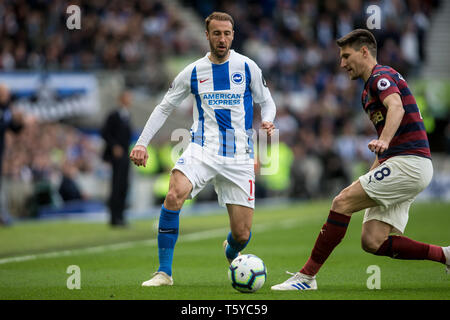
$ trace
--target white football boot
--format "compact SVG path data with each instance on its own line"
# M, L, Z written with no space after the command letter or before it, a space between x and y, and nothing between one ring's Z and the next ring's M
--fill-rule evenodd
M159 286L169 286L173 285L173 280L171 276L162 271L158 271L154 273L152 278L142 283L142 286L146 287Z
M450 246L446 246L448 247L442 247L444 254L446 258L446 273L449 274L450 274Z
M317 290L317 284L315 276L311 276L303 274L299 272L293 273L287 271L287 273L293 276L284 282L280 284L275 285L270 288L273 290L283 291L296 290Z
M226 255L226 250L228 243L228 242L226 239L223 243L223 247L225 252L225 257ZM230 259L227 257L226 257L228 261L229 264L231 264L234 259ZM238 256L242 255L241 254L239 251Z

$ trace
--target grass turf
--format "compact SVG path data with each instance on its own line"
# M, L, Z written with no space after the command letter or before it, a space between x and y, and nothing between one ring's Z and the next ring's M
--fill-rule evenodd
M427 261L403 261L366 254L360 247L362 212L353 216L345 238L332 254L317 276L319 290L307 292L272 292L269 287L290 277L284 271L298 271L307 259L318 233L328 214L330 201L323 201L268 208L258 208L255 213L252 240L245 252L255 254L263 259L268 269L267 283L257 293L243 295L232 288L227 277L227 266L221 243L227 235L228 218L226 214L194 217L181 217L179 241L176 246L174 261L174 287L144 288L140 286L158 267L155 224L156 219L133 221L129 229L119 230L111 229L103 223L59 221L30 223L19 223L9 228L0 230L0 300L18 299L119 300L137 299L174 300L346 300L397 300L450 300L450 276L445 274L443 265ZM411 207L410 218L405 235L419 241L445 246L450 244L450 203L416 203ZM81 271L81 290L70 290L65 286L70 275L66 271L69 265L78 265ZM372 265L377 265L381 271L381 290L369 290L365 284L371 275L365 271ZM9 257L28 256L23 261L5 262ZM124 247L109 245L126 242ZM98 246L92 250L84 248Z

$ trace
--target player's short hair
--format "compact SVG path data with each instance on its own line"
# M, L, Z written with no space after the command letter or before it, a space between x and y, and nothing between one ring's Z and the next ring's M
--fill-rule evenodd
M373 34L369 31L365 29L355 29L346 35L342 37L336 41L337 45L342 48L348 46L356 50L360 50L363 45L367 47L372 56L376 58L377 54L377 43L375 38Z
M212 20L226 21L230 21L231 25L232 23L232 28L234 28L234 22L233 18L229 14L222 12L212 12L205 20L205 26L207 31L209 31L209 25Z

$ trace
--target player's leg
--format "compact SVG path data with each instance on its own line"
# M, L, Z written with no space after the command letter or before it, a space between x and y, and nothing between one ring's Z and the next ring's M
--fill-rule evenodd
M361 240L363 249L367 252L381 256L386 256L397 259L408 260L427 260L434 261L446 264L446 257L444 253L444 248L435 245L419 242L404 236L396 235L390 235L394 228L390 225L382 221L376 220L369 220L364 223L363 227Z
M251 238L251 229L254 209L249 207L233 204L227 204L227 208L229 216L230 222L230 228L231 230L228 235L225 245L225 253L227 258L230 263L234 260L247 245Z
M388 238L390 234L394 231L394 227L387 223L382 221L376 220L370 220L363 223L361 237L361 245L364 251L371 253L375 253L378 249Z
M179 224L179 213L184 202L188 197L192 189L192 185L188 178L184 174L177 170L174 170L171 175L169 185L169 190L166 196L164 203L161 208L158 231L158 245L159 261L160 265L158 271L162 271L171 277L172 273L172 264L174 247L178 238Z
M191 182L184 173L176 169L174 169L171 174L169 184L169 189L163 204L166 209L173 211L177 211L181 210L185 200L189 197L193 187Z
M403 171L397 166L390 165L388 160L380 166L368 172L342 191L333 201L327 221L323 226L314 246L310 257L299 273L288 279L287 283L294 281L300 282L302 280L313 288L315 285L315 276L330 254L343 238L346 232L350 218L353 213L366 208L373 208L379 206L382 201L391 197L398 186L399 177L404 175ZM293 290L292 287L284 283L275 287L276 290ZM397 198L394 201L403 202Z
M192 198L202 190L211 180L215 176L215 171L200 159L196 159L195 155L201 152L201 147L191 143L179 159L172 170L169 185L169 189L162 207L159 221L158 238L158 252L160 265L153 278L148 281L144 282L143 286L150 286L169 285L173 284L172 277L171 278L174 247L178 238L179 222L179 214L185 200L190 197Z
M367 189L382 201L383 205L367 209L365 213L361 240L363 249L368 252L378 255L407 260L427 260L436 261L448 265L448 259L445 253L448 249L437 246L416 241L401 235L390 235L394 232L402 235L408 220L409 209L416 196L428 185L431 180L433 170L430 160L418 157L397 157L389 161L388 165L377 174L379 181L384 183L384 188L388 190L395 190L395 192L387 193L377 189L372 185L368 185ZM388 182L390 177L393 182Z
M254 168L253 163L246 162L235 165L225 165L221 166L220 174L216 176L214 184L218 199L219 205L226 206L229 214L230 224L230 231L224 243L225 253L228 262L231 263L247 245L251 238L251 230L255 201L254 195L255 185Z
M342 190L340 194L334 198L329 215L318 236L308 261L300 271L302 273L311 276L315 276L318 272L320 268L334 249L341 241L344 237L352 214L368 207L372 207L378 205L375 201L368 197L359 180L357 180L348 187Z
M362 187L360 181L358 180L340 192L340 194L333 199L332 205L327 220L320 231L308 260L300 271L292 275L292 277L280 284L272 286L272 290L312 290L317 289L317 285L315 277L321 267L325 262L334 249L341 241L344 237L352 214L362 209L377 205L377 203L368 196Z
M152 286L171 285L173 284L172 275L172 267L174 248L178 238L179 226L179 217L180 209L192 190L192 185L188 178L181 172L177 170L173 170L170 179L169 186L169 190L167 194L163 205L162 205L159 219L158 236L157 235L158 248L159 266L158 270L151 279L141 284L144 286Z

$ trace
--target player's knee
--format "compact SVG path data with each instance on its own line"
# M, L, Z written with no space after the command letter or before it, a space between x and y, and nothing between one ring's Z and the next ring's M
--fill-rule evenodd
M176 208L176 210L182 209L181 208L184 202L184 198L183 197L180 193L175 190L169 190L169 191L166 196L165 201L167 206L171 208Z
M375 254L378 250L384 241L386 239L378 237L374 237L373 235L365 234L363 233L361 237L361 246L363 250L369 253Z
M348 201L346 195L345 190L344 190L340 192L333 200L331 209L336 212L343 214L347 213L348 209Z
M241 244L244 244L249 240L250 236L250 230L249 230L244 229L240 230L234 234L233 233L233 237L236 241L237 242Z

